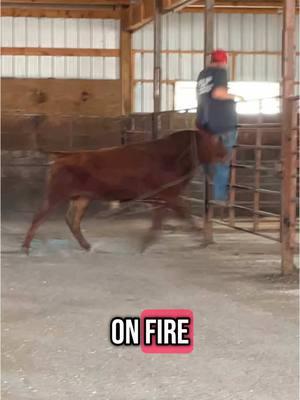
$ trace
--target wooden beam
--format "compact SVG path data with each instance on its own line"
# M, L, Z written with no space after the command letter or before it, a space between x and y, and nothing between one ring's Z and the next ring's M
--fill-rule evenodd
M215 3L215 7L221 6L226 7L252 7L256 8L263 7L278 7L282 8L283 6L283 0L271 0L273 1L263 0L258 1L256 0L249 0L245 1L241 0L232 1L226 0L216 0ZM205 7L205 0L199 1L199 0L195 2L194 3L191 7Z
M282 13L282 10L278 8L253 8L231 7L227 7L217 6L215 9L215 13L220 14L271 14L276 15ZM205 11L204 7L186 7L183 9L179 11L182 13L204 13ZM297 13L299 13L299 9L298 8Z
M155 7L155 0L141 0L138 4L133 4L127 8L126 13L124 29L132 32L142 27L149 22L153 20Z
M1 47L1 55L12 55L41 56L76 56L99 57L119 57L120 53L119 49L100 49L70 48L52 48L30 47Z
M281 240L282 244L281 249L281 268L283 275L291 274L294 270L294 256L296 241L296 204L297 198L296 193L297 179L296 175L297 167L297 125L296 102L290 99L294 97L295 65L295 49L296 51L295 40L296 23L295 16L295 0L284 0L283 30L283 43L282 66L282 93L283 97L282 112L282 172L283 174L281 192L282 197L281 200Z
M26 5L46 5L69 6L75 5L90 6L121 6L119 5L126 6L130 6L130 0L118 0L114 1L108 0L55 0L6 0L2 2L2 6Z
M190 4L197 2L194 0L162 0L162 12L177 11L178 11L187 6Z
M226 51L230 54L241 55L279 55L282 53L279 51L271 51L255 50L251 51L243 50L230 51ZM161 50L161 53L166 54L203 54L205 50L184 50L178 49L180 50ZM153 50L147 49L134 49L133 52L138 53L153 53ZM300 55L300 52L296 52L296 55Z
M136 79L133 81L134 85L138 84L139 83L154 83L153 78L151 79ZM164 79L166 80L161 80L161 83L170 84L175 84L177 81L173 79Z
M205 16L204 41L204 57L205 55L204 65L207 67L210 62L210 55L214 48L214 0L206 0Z
M133 87L133 68L132 45L132 34L126 30L126 24L127 20L126 11L122 10L121 20L120 39L120 72L121 86L122 108L122 115L129 115L132 111Z
M153 84L153 102L154 106L153 121L153 126L152 133L153 139L157 139L160 134L160 119L159 113L161 110L161 38L161 16L159 8L159 0L155 0L154 25L154 55Z
M141 83L153 83L153 79L134 79L133 82L134 85ZM161 82L163 84L177 84L175 83L182 80L178 79L180 80L173 79L162 79ZM298 81L294 81L295 86L296 85L300 85L300 82Z
M81 8L75 9L51 8L47 8L41 7L35 6L37 7L1 7L0 12L0 16L23 17L37 17L44 18L42 17L53 18L77 18L100 19L120 19L120 8L86 9Z
M214 8L215 0L206 0L205 3L204 40L204 64L206 68L210 62L210 56L214 48ZM213 207L210 203L212 196L212 190L209 180L209 178L206 174L204 185L204 206L203 227L204 239L206 244L213 243L213 224L212 220L213 216Z
M125 29L132 32L142 27L154 19L155 9L155 0L141 0L135 4L131 4L127 9L126 14L127 12L126 20ZM161 7L159 8L161 12L168 12L179 8L191 3L196 0L184 0L179 1L169 0L163 0L162 3L160 2Z
M238 1L216 0L215 3L215 12L220 13L241 13L239 14L247 13L251 13L255 14L259 13L266 14L272 14L281 13L283 8L283 1L281 0L268 1L264 0L258 1L250 1L252 0L244 1L242 0ZM205 4L204 0L198 1L180 11L184 12L204 12ZM299 2L297 5L297 12L299 12Z
M56 134L54 130L46 129L40 132L39 139L48 138L51 143L55 144L56 139L52 135L56 136L59 143L61 136L67 135L69 128L72 132L82 132L82 136L89 136L100 141L101 137L99 130L92 126L95 124L89 118L90 123L85 119L84 129L77 130L74 126L74 131L69 124L69 116L74 115L78 121L80 115L84 116L109 117L119 117L121 112L120 89L120 80L116 79L83 79L27 78L2 78L1 96L3 112L25 116L29 114L45 114L53 121L59 119L59 115L64 116L63 120L67 123ZM108 136L114 135L114 131L118 130L118 124L114 125L111 130L107 130ZM21 130L19 134L25 133L24 128L29 133L26 128L21 126ZM2 127L2 133L6 132ZM77 145L81 146L79 140ZM74 140L73 145L77 146ZM89 141L84 142L88 145Z

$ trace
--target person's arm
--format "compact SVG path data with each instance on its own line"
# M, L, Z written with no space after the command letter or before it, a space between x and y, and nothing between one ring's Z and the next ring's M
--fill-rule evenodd
M227 87L228 83L227 78L227 73L225 69L219 69L215 75L214 77L214 81L215 87L212 92L211 95L213 99L222 100L235 100L237 99L243 101L243 97L231 94L228 93L228 89Z
M220 100L233 100L244 101L244 99L242 96L231 94L228 93L228 89L220 86L215 88L212 93L212 98Z
M211 93L213 99L222 100L233 100L237 97L228 93L228 89L225 87L219 86L214 89L213 88L212 95Z

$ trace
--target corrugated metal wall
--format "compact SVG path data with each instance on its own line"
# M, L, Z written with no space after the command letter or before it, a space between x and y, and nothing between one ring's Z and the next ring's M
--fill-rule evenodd
M281 72L281 59L280 54L281 50L282 16L269 14L216 14L215 25L215 47L225 49L230 52L229 71L230 78L239 81L267 81L276 82L280 80ZM174 80L196 80L199 72L203 67L204 33L204 15L200 13L174 13L163 16L162 23L162 110L172 109L174 94ZM152 91L153 86L151 82L153 74L153 24L150 24L133 34L133 46L135 50L135 111L153 111ZM297 17L298 32L297 37L297 51L299 51L299 17ZM296 81L299 81L299 55L296 60L298 64Z
M119 20L49 18L1 17L1 45L5 47L31 47L54 48L63 48L118 49L119 45ZM1 60L2 77L43 78L67 78L90 79L119 79L119 57L92 57L70 56L12 56L2 55Z
M229 67L230 78L237 80L280 81L280 69L281 33L282 16L278 15L244 14L216 14L215 31L215 46L224 48L231 52ZM28 47L86 49L119 49L119 20L43 18L1 17L1 45L5 47ZM162 110L172 109L174 98L174 83L178 80L195 80L203 65L204 33L204 15L200 13L173 13L163 16L162 37ZM5 56L1 57L2 77L102 79L119 79L119 57L47 56ZM135 111L153 111L153 24L149 24L133 34L133 47L135 51ZM300 80L299 74L300 62L297 56L297 74L296 81ZM299 28L297 38L297 49L299 52Z

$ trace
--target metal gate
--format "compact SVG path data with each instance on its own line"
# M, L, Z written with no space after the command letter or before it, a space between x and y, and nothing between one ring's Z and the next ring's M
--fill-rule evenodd
M231 162L231 173L229 193L229 201L225 207L221 207L209 199L206 192L204 175L200 167L184 196L189 204L194 215L204 219L204 230L209 229L213 234L213 223L220 224L234 229L264 237L282 243L282 190L291 190L295 195L290 206L290 227L295 233L291 246L294 252L297 248L296 232L298 227L298 220L299 186L298 182L299 172L299 117L298 121L298 128L292 132L293 150L288 156L293 158L294 171L289 180L291 186L287 186L287 182L283 180L283 171L285 167L283 163L282 128L280 118L275 122L259 113L249 122L240 124L238 130L238 142L233 151ZM175 131L194 127L195 116L194 109L163 112L159 113L160 133L163 136ZM138 114L132 114L128 128L124 134L124 143L151 140L151 128L152 114Z

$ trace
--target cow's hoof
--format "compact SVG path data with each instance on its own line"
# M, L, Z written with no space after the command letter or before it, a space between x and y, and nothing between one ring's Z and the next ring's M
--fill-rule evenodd
M143 254L147 248L148 246L149 248L149 244L145 243L144 239L140 247L140 253Z
M158 236L157 232L153 231L150 231L150 232L146 234L141 244L140 251L141 254L143 254L147 248L151 246L156 240Z
M86 251L90 251L91 249L91 245L88 243L85 243L81 244L81 247Z
M203 229L201 228L193 228L192 230L191 228L191 233L197 238L202 238L204 235Z
M216 244L216 242L212 240L204 240L203 242L202 240L201 247L202 248L206 248L210 245Z
M29 254L29 246L23 245L22 246L22 252L28 256Z

